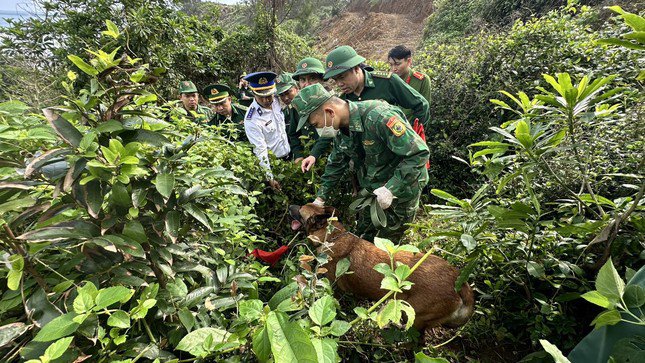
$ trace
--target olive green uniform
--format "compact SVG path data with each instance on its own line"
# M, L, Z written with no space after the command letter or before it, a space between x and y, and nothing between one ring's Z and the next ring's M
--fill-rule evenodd
M410 69L407 76L404 80L407 84L419 93L430 103L430 81L428 77L425 73L414 71ZM403 109L404 114L410 123L412 123L416 117L411 109ZM424 124L424 128L426 127Z
M350 118L349 123L349 136L340 131L334 139L334 145L325 170L318 196L324 200L336 187L351 159L356 170L360 187L370 192L380 187L384 186L391 191L395 198L390 208L386 209L387 224L386 228L378 229L372 224L369 212L363 214L359 217L357 233L370 241L375 236L396 240L401 237L406 228L404 224L412 221L419 206L420 194L428 179L428 175L425 165L428 160L429 152L426 143L416 134L399 109L379 100L349 103Z
M292 154L294 159L303 158L304 157L304 148L300 137L304 135L316 141L312 147L310 154L318 160L323 154L331 149L333 139L329 138L320 138L314 128L308 124L304 125L302 129L298 130L298 126L299 116L296 110L292 107L286 107L283 111L288 127L288 136Z
M246 137L244 126L244 117L249 108L239 104L231 104L232 111L232 115L229 117L225 116L215 113L214 117L210 119L209 125L221 126L225 126L227 124L232 124L237 131L235 139L237 141L248 141ZM234 135L226 130L224 132L230 137Z
M424 97L411 87L404 82L399 76L388 72L372 72L362 69L364 76L364 87L359 96L353 93L347 94L343 94L341 98L353 101L378 100L383 100L402 109L410 109L414 118L418 118L420 122L424 125L425 133L429 134L429 103Z

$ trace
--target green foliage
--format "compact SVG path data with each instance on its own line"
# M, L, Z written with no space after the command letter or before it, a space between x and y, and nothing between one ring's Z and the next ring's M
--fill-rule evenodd
M459 38L444 42L430 38L426 38L426 44L415 56L416 67L428 74L431 81L431 118L437 125L437 132L430 133L428 142L431 146L431 179L434 187L462 196L475 188L464 161L469 159L467 146L481 140L481 136L490 132L489 128L510 120L514 115L513 111L494 112L495 105L487 101L498 98L499 89L515 93L535 87L548 85L542 77L543 73L554 74L566 70L579 79L586 75L603 78L620 72L617 82L622 86L638 88L639 61L637 52L605 46L599 46L597 41L604 38L617 36L624 31L618 26L609 24L598 31L597 27L598 11L585 7L569 7L551 11L541 18L535 18L524 22L518 21L509 29L498 32L485 32L466 38ZM612 155L619 154L624 148L609 151L606 143L601 152L594 156L607 169L613 158L603 159L607 152ZM637 117L638 109L629 107L632 117ZM634 98L625 98L626 103L634 103ZM629 144L634 138L625 135L625 139Z

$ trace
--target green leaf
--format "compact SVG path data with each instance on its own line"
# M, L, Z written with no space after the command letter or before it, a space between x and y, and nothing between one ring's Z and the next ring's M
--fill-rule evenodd
M155 186L159 193L166 199L168 199L172 193L175 185L175 180L174 175L167 173L160 173L162 174L157 174L156 178L156 182Z
M474 270L478 263L480 254L476 252L470 257L471 259L465 267L461 269L458 277L455 282L454 288L456 292L461 291L463 285L468 279L471 274Z
M527 270L529 274L530 275L537 278L541 278L545 276L545 270L543 265L538 263L534 261L528 261L527 266Z
M529 126L527 122L523 120L521 120L516 123L515 136L525 149L530 149L533 143L533 141L530 132Z
M34 339L36 341L44 342L56 340L69 335L75 332L80 325L72 320L78 315L75 313L67 313L55 318L45 325L38 333Z
M106 20L107 31L103 31L102 33L116 39L120 36L120 32L118 28L112 21L108 20Z
M256 320L260 318L263 312L263 305L262 301L255 299L249 300L244 300L240 302L239 307L239 312L240 318L250 322Z
M415 363L449 363L449 361L444 358L433 358L429 357L425 354L423 352L419 352L415 354Z
M339 260L336 265L335 277L338 278L348 272L350 266L350 262L349 258L344 258L340 260Z
M67 55L68 59L82 71L87 74L91 76L95 76L99 73L96 69L76 55Z
M596 317L591 323L597 329L603 326L610 325L614 325L621 321L621 317L620 313L616 310L612 309L613 310L607 310L602 312L598 315Z
M13 341L20 336L26 332L30 328L23 323L17 322L18 323L13 323L5 325L0 327L0 348Z
M334 300L331 296L327 295L314 302L309 310L309 315L313 322L320 326L323 326L335 319L336 313L336 309Z
M184 208L186 212L187 212L198 221L208 228L209 231L212 231L212 226L211 228L210 222L204 211L200 208L193 204L189 203L185 205L184 204Z
M23 274L23 271L11 270L7 273L7 287L11 290L16 291L18 290L20 286L20 282Z
M596 290L603 295L611 300L618 301L623 294L625 289L625 284L614 267L611 257L609 259L599 271L596 281Z
M401 313L400 300L390 300L387 305L383 308L381 310L378 314L376 319L377 325L378 323L379 328L384 328L388 323L392 322L396 323L400 322L402 316Z
M406 323L405 329L407 330L411 328L413 326L416 316L415 310L414 309L410 304L405 301L402 300L400 306L401 310L406 313L407 318Z
M627 308L639 308L645 304L645 290L642 286L638 285L628 285L625 289L623 298Z
M165 221L165 229L168 234L174 242L177 238L179 233L180 225L180 218L181 214L175 210L171 210L166 214Z
M271 345L269 337L267 327L263 326L253 334L252 343L252 347L253 351L260 362L266 362L270 359L271 349Z
M46 349L43 356L47 358L42 361L48 360L46 361L52 361L62 356L68 348L72 341L74 337L69 337L60 339L53 343Z
M68 121L54 112L53 110L49 109L44 109L43 112L49 124L54 130L65 142L74 147L77 148L79 147L82 140L83 136L79 130L75 127Z
M471 252L473 249L477 247L477 242L474 237L468 234L463 234L460 236L460 240L462 244L467 250L467 252Z
M553 358L555 362L556 363L570 363L570 362L562 353L557 347L546 340L540 340L540 343L547 353L549 353Z
M338 348L337 343L335 340L328 338L320 339L312 339L312 343L316 351L318 360L316 360L320 363L336 363L338 360L337 350Z
M219 344L225 342L229 333L225 330L209 327L204 327L191 332L182 339L176 347L176 349L187 352L197 357L204 357L210 353L210 351L204 348L204 342L208 339L212 339L212 344Z
M590 291L582 295L581 297L590 302L596 305L600 306L604 308L611 308L615 305L616 301L612 302L606 297L597 291L593 290L595 291Z
M385 276L381 282L380 288L384 290L399 292L403 291L400 289L398 281L394 277L390 276Z
M196 320L193 314L188 308L184 307L178 312L179 319L187 330L189 333L195 325L196 324Z
M130 317L128 313L122 310L118 310L114 312L113 312L108 319L107 323L108 325L113 327L126 329L130 327Z
M134 292L135 291L122 286L115 286L111 287L99 290L99 291L96 297L96 306L94 310L98 310L107 308L109 306L118 302L125 303L130 299Z
M351 327L352 327L350 323L342 320L334 320L331 324L329 332L333 335L338 337L342 336L348 332Z
M145 243L149 241L146 235L143 227L139 221L134 220L126 223L123 230L123 235L130 238L139 243Z
M317 363L317 353L307 333L303 329L299 324L291 322L286 314L272 311L268 315L266 325L273 355L275 362L287 363L291 362L298 363Z
M77 290L78 294L73 303L74 310L77 314L81 314L92 310L95 305L94 301L94 297L88 292L79 288Z

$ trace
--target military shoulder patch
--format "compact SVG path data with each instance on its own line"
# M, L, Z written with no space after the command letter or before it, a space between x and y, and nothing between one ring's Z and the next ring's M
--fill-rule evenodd
M418 79L421 80L422 80L426 77L425 76L423 73L419 72L413 72L413 76Z
M246 119L251 119L253 116L255 109L255 107L251 107L247 113Z
M371 74L375 77L381 78L385 78L387 79L391 78L392 74L391 72L379 71L375 71Z
M386 125L392 132L395 136L399 137L403 135L406 131L406 127L402 120L396 116L392 116L388 121Z

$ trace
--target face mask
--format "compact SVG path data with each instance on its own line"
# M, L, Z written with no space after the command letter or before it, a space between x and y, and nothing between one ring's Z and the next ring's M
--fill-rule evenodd
M332 125L327 126L326 119L326 113L324 113L324 127L320 128L316 128L317 134L318 132L319 137L324 138L335 138L339 131L339 130L334 128L333 125L333 118L332 121Z

